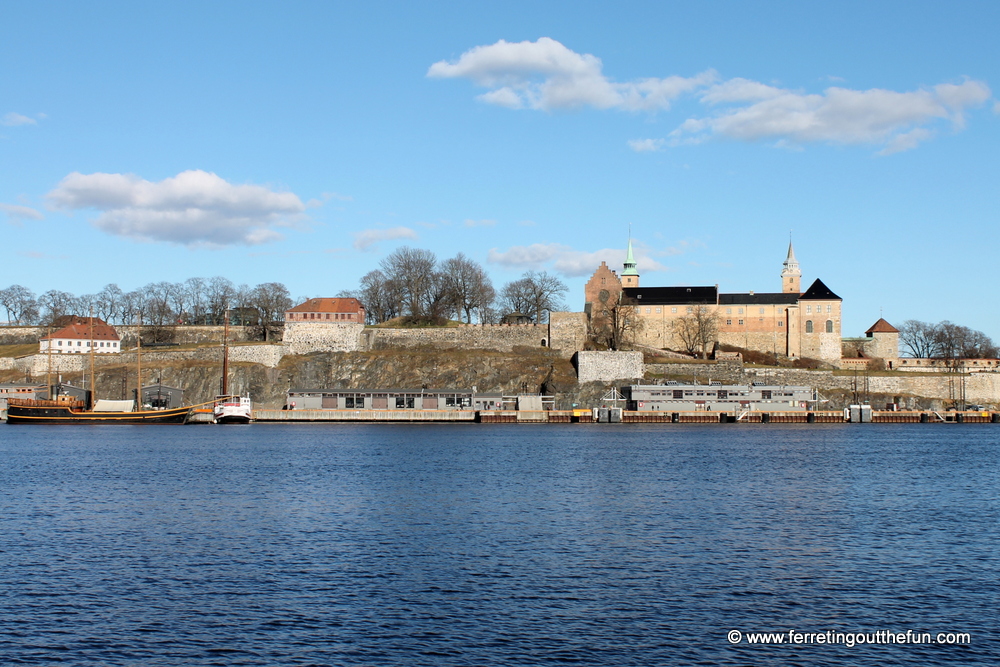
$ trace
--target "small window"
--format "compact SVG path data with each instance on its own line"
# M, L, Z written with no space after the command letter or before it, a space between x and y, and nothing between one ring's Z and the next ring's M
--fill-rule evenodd
M657 307L655 310L655 311L657 314L661 314L662 313L662 309L661 307Z
M811 305L807 305L806 310L807 314L811 314L812 312L812 307Z
M783 320L779 320L778 323L778 327L783 327L784 324Z
M742 308L738 308L738 313L736 314L744 314L744 309Z
M826 307L826 311L827 313L831 313L832 311L832 304L828 304Z
M763 308L759 308L759 314L763 315L764 313L765 315L765 309Z
M693 313L693 307L690 307L690 306L686 308L686 312L690 314L691 313Z
M829 333L833 333L834 329L834 326L832 320L827 320L826 323L826 332Z
M743 319L739 319L738 322L739 325L744 325L744 321Z
M677 312L677 308L676 307L672 307L671 309L671 313L674 314L678 313Z
M805 332L808 333L813 333L813 321L811 320L807 320L805 324Z
M58 340L58 345L61 346L63 345L63 341L61 339L59 342Z
M732 325L732 321L731 319L727 319L726 321L726 325Z
M727 308L726 310L726 314L732 314L732 308Z
M649 307L648 306L645 310L646 314L650 314L651 312L651 308Z

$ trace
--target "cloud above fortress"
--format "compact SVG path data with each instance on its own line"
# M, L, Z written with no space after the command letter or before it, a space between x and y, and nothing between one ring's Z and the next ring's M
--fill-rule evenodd
M455 60L432 63L426 75L433 78L465 78L488 91L476 97L482 102L512 109L555 111L589 107L597 109L655 113L669 110L681 98L691 98L705 110L686 119L665 138L634 138L627 143L635 152L649 152L719 138L746 142L767 141L783 147L799 147L814 143L875 146L880 156L912 149L935 135L942 124L957 132L965 127L967 110L985 105L993 96L985 82L968 79L901 92L877 88L858 90L833 85L818 93L782 88L743 78L722 79L716 70L709 69L689 77L675 75L617 82L605 75L600 57L577 53L555 40L544 36L535 41L505 42L473 47Z
M610 267L619 267L625 261L626 249L611 248L590 252L575 250L569 246L557 243L537 243L526 246L513 246L504 252L494 248L489 251L487 261L508 268L530 270L552 269L568 277L578 277L589 276L602 261L606 261ZM647 272L668 270L666 266L654 259L645 247L634 243L634 254L639 272Z
M69 174L47 196L49 204L55 209L70 210L94 209L100 213L93 221L94 226L110 234L145 242L165 242L194 247L218 247L234 245L256 245L282 239L283 235L276 229L291 226L301 218L306 207L295 193L276 191L262 185L232 184L215 174L199 170L189 170L155 183L131 174L105 173L82 174L77 172Z

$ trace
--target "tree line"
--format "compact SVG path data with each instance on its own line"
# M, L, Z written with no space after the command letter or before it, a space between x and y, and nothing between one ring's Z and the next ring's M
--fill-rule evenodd
M507 314L518 313L531 322L545 323L549 312L566 309L561 299L569 289L563 282L545 272L529 271L497 291L482 266L461 253L440 262L430 250L401 247L380 262L379 268L362 276L358 289L337 294L358 299L365 307L369 325L401 317L414 323L440 324L449 319L460 319L470 323L497 323ZM8 322L15 325L50 325L69 315L94 316L114 325L142 324L151 328L176 324L221 325L228 310L233 324L260 327L266 340L284 320L284 312L307 297L293 301L285 284L270 281L253 287L218 276L207 279L198 277L175 283L160 280L127 292L113 282L94 294L77 295L54 289L38 295L25 286L15 284L0 291L0 305L5 309Z
M986 334L946 320L936 324L913 320L908 320L899 327L899 342L913 358L923 358L951 359L970 358L997 358L1000 354L1000 350Z
M403 246L384 258L378 268L363 275L356 290L343 291L338 296L357 298L365 306L367 323L376 324L399 318L409 324L441 324L450 319L456 319L484 324L499 323L502 318L515 313L534 323L547 322L549 312L567 309L561 300L569 289L562 281L546 272L527 271L518 279L507 283L498 291L481 265L461 253L440 262L432 251Z
M163 281L150 283L143 287L126 292L116 284L109 284L96 294L75 295L66 291L50 290L38 296L22 285L13 285L0 291L0 304L6 311L8 323L19 325L50 325L69 315L88 316L92 311L94 316L111 324L130 325L141 322L146 326L161 327L173 324L222 324L229 310L232 323L261 327L266 339L275 325L283 320L283 313L293 305L288 289L282 283L270 282L251 287L245 284L235 285L228 279L219 276L209 279L193 278L177 283Z

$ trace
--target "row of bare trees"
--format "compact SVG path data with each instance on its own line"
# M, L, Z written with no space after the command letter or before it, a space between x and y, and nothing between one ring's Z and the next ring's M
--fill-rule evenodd
M283 312L293 305L288 289L282 283L270 282L251 287L245 284L237 286L223 276L209 279L192 278L180 283L154 282L135 290L125 292L117 284L109 284L96 294L75 295L65 291L51 290L37 296L29 289L19 284L0 290L0 305L5 309L9 323L20 325L50 324L67 315L87 315L92 311L96 317L112 324L134 324L140 319L149 326L165 326L171 324L223 324L226 311L230 311L234 323L261 327L266 339L272 333L275 326L283 320Z
M483 267L461 253L452 258L441 261L430 250L401 247L383 259L379 267L362 277L357 290L341 292L340 296L351 296L359 299L365 306L368 323L377 324L401 317L413 324L439 324L448 319L461 319L469 323L497 323L505 314L518 313L537 323L546 322L550 311L565 309L561 299L568 289L559 279L544 272L527 272L520 279L507 283L498 293Z
M1000 354L1000 350L986 334L948 321L943 321L936 324L913 320L908 320L899 327L900 343L911 356L918 358L956 359L965 358L997 358Z

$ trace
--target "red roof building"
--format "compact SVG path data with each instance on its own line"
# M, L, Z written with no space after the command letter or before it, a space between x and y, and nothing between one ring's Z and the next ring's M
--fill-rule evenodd
M115 353L120 352L120 337L114 328L98 318L78 317L73 317L70 323L57 331L40 339L40 351L48 353L51 344L52 353L72 354L77 353L89 353L91 349L91 341L95 353Z
M341 297L343 298L317 298L311 299L285 312L285 322L312 322L365 324L365 310L360 301L354 298Z

